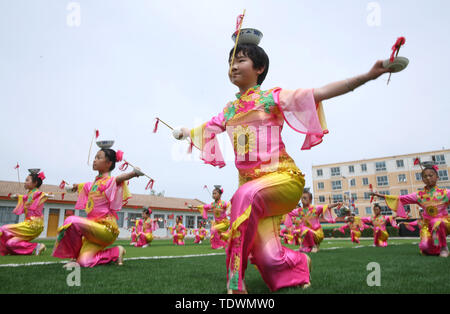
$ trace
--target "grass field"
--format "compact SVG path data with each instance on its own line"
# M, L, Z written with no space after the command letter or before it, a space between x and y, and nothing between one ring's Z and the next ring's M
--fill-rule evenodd
M221 294L226 292L225 250L211 250L208 240L200 245L194 245L189 238L184 247L176 247L168 240L154 240L152 246L145 248L131 247L128 241L119 240L114 245L123 245L127 250L124 266L120 267L113 264L81 269L81 286L68 287L66 279L70 271L64 269L61 260L51 257L54 241L44 240L47 250L40 256L0 256L0 293L111 293L206 294ZM308 289L288 288L275 292L282 294L355 293L450 293L450 259L420 256L416 239L391 239L387 248L372 247L372 240L361 240L361 247L357 247L347 239L325 239L321 246L320 252L310 255L312 259L312 286ZM250 293L257 294L270 293L255 267L249 264L246 274L246 282ZM368 287L366 279L371 270L365 269L370 261L379 263L381 271L381 286ZM48 264L13 267L13 264L37 263L38 262L51 262ZM201 254L216 254L204 256L195 256L180 258L166 258L171 257ZM146 257L150 259L134 259L139 257Z

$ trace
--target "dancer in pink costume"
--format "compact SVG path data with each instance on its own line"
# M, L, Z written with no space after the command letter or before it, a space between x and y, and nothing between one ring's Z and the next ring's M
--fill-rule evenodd
M184 239L186 235L186 229L184 225L182 223L182 217L180 216L179 215L176 219L176 224L172 231L173 239L173 243L176 245L185 245Z
M334 231L338 230L339 231L344 234L345 234L345 229L349 229L350 230L351 242L354 243L360 244L360 240L359 239L361 236L361 232L365 229L369 228L368 226L363 223L361 217L358 217L353 214L352 214L346 217L346 224L345 224L339 228L335 228Z
M206 237L208 233L204 226L206 223L207 222L203 221L199 223L199 228L196 228L194 231L195 238L194 243L197 244L201 244L202 242Z
M214 220L211 225L211 235L210 240L212 249L217 249L226 248L229 237L229 232L230 222L228 218L231 207L230 202L227 202L220 199L223 193L223 189L219 186L215 186L212 194L214 201L210 204L202 205L196 207L202 215L203 219L207 219L207 211L212 209L214 216Z
M46 248L43 243L34 243L30 242L41 234L44 228L43 210L45 201L52 196L38 190L45 178L44 172L36 173L40 170L38 169L27 176L24 186L28 193L25 195L13 195L12 198L18 200L17 205L13 212L17 215L25 214L25 219L22 223L5 225L0 227L0 255L32 255L30 254L40 255Z
M387 241L389 237L389 234L386 228L387 223L390 223L393 228L400 229L396 222L396 217L391 216L387 216L381 215L381 208L379 204L374 204L373 209L374 215L367 217L362 217L361 219L363 223L372 224L374 241L374 246L381 247L387 247L388 244Z
M91 267L116 261L122 266L125 249L121 246L105 249L114 243L119 233L117 222L117 211L121 210L123 204L130 196L126 180L143 175L137 167L132 172L112 177L111 172L115 167L115 163L121 161L120 155L110 148L102 148L96 155L92 169L98 171L98 175L93 182L73 185L73 191L78 191L78 199L74 209L84 209L87 213L87 218L76 216L69 216L58 230L57 240L53 252L53 257L74 259L81 267Z
M439 178L437 166L433 164L423 163L422 180L425 185L424 189L415 193L397 196L373 193L373 195L383 198L390 209L402 214L401 216L406 218L406 214L403 207L408 204L417 204L424 210L423 215L424 223L427 224L427 228L431 233L431 237L436 241L435 245L439 246L439 256L444 257L448 257L449 253L446 236L450 234L450 223L447 208L450 203L450 189L436 187L436 184Z
M263 49L254 42L248 42L249 36L239 39L236 49L230 51L230 81L240 89L235 100L229 102L219 114L197 128L190 130L182 128L173 132L175 138L181 140L190 137L194 146L201 150L201 159L214 166L223 167L225 163L217 139L218 134L227 131L235 152L235 164L239 173L239 187L231 200L231 233L227 251L227 285L228 293L247 293L244 278L250 252L263 279L272 292L284 287L299 286L307 287L310 283L309 258L306 254L289 249L281 245L279 235L282 216L293 210L297 205L301 197L305 182L304 177L292 158L288 155L281 137L281 131L285 122L296 131L307 135L301 149L308 149L321 143L323 137L327 132L321 101L347 93L389 71L383 67L383 60L377 61L368 73L349 79L329 84L321 88L289 90L278 88L263 90L260 87L268 71L269 59ZM231 64L232 54L236 56Z
M302 203L302 207L298 207L289 213L287 217L296 217L300 218L300 223L296 232L300 238L300 246L299 250L302 252L310 252L314 253L318 252L320 245L324 238L324 235L322 227L320 223L320 217L323 216L328 222L333 223L335 222L331 209L332 209L338 206L343 206L341 202L331 204L322 206L315 206L311 204L313 199L312 194L308 191L304 191L301 199Z
M130 245L134 246L137 242L136 227L136 225L139 223L136 221L134 226L132 226L131 231L131 241Z
M150 218L151 212L152 212L150 208L146 208L145 210L144 208L142 215L143 219L140 219L139 226L137 233L137 238L138 240L135 246L138 247L142 247L144 248L150 245L153 239L153 231L157 230L158 228L158 221Z

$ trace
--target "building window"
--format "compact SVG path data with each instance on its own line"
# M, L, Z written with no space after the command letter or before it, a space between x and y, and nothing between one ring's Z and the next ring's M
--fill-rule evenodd
M117 223L118 227L123 228L124 220L124 212L116 212L116 213L118 217Z
M376 162L375 165L376 167L376 171L386 171L386 164L383 160L383 162Z
M323 170L321 169L317 169L317 176L323 176Z
M369 185L369 181L368 178L362 178L362 182L364 186Z
M358 200L357 199L357 193L351 193L351 197L353 200L354 201Z
M389 195L389 190L382 190L384 191L379 191L380 194L385 195Z
M389 185L388 181L388 177L386 176L381 176L377 177L377 186L385 186Z
M164 224L165 215L161 214L154 214L154 220L158 221L158 226L159 228L163 228L165 227Z
M407 182L406 177L406 175L404 174L399 174L398 177L398 181L399 183L403 182Z
M421 181L422 180L422 176L420 172L416 173L415 174L416 181Z
M440 170L438 171L439 181L447 181L449 180L448 175L448 174L447 170Z
M445 157L442 153L442 155L433 155L432 158L433 161L438 164L443 164L447 163L445 161Z
M366 172L367 170L367 165L365 164L361 164L361 170L362 172Z
M0 206L0 227L1 225L10 224L14 224L18 223L19 219L19 215L14 214L13 211L15 207L5 206Z
M331 176L340 176L340 168L338 167L332 167L331 170Z
M381 214L384 215L392 215L392 211L386 206L381 206Z
M368 215L372 214L372 208L371 207L367 207L365 208L366 214L370 214Z
M397 169L398 168L403 168L404 166L404 161L402 160L396 160Z
M364 192L364 198L365 200L369 200L371 197L370 192Z
M336 181L332 181L332 189L334 190L338 190L342 189L342 185L340 180Z
M136 219L140 219L141 218L141 214L139 213L130 213L129 211L128 216L128 224L127 228L129 228L136 225L135 223Z
M334 203L339 202L343 202L343 198L342 194L336 194L338 195L333 195L332 198Z
M355 185L356 187L356 178L355 180L354 178L350 180L350 186L354 187Z
M325 196L319 196L319 201L320 203L324 203L325 201Z
M318 189L320 190L324 189L324 183L322 182L318 182Z
M355 166L351 165L349 167L349 173L354 173L355 172L354 167Z
M355 215L359 215L359 209L358 208L354 208L354 211Z
M407 189L403 189L401 190L400 191L400 195L407 195L408 194L408 190Z
M195 228L195 217L197 216L186 216L186 228Z
M85 210L79 210L79 212L78 216L81 217L86 218L87 216L87 214Z

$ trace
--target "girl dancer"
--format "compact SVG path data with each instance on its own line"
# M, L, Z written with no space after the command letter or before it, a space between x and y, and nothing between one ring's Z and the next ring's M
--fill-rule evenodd
M96 154L92 169L98 171L98 175L93 182L73 185L73 191L78 191L78 199L74 209L85 209L87 213L87 218L76 216L71 216L67 218L59 229L57 239L53 253L54 257L76 259L77 263L83 267L91 267L116 261L122 266L125 249L121 246L105 249L114 243L119 233L116 212L122 208L123 202L131 196L129 192L126 180L143 175L138 168L134 168L132 172L122 174L116 177L111 177L111 172L115 167L115 163L121 160L113 149L103 148Z
M182 216L178 216L176 219L176 225L173 229L172 233L173 237L173 243L176 245L185 245L184 239L186 235L186 229L184 225L182 223Z
M229 63L234 52L236 53L229 75L230 81L240 89L235 100L229 102L219 114L199 127L191 130L183 128L173 132L174 137L181 140L190 137L194 145L201 150L201 159L211 165L221 167L225 166L216 135L226 130L233 144L235 155L235 163L239 173L240 186L231 200L231 232L230 241L227 247L227 287L229 293L246 293L244 277L250 252L263 279L272 291L291 286L308 286L310 282L309 259L305 254L283 247L279 238L279 229L282 216L293 210L297 205L301 197L305 181L303 175L285 149L281 134L284 121L295 130L307 135L301 149L308 149L322 142L322 137L327 133L321 101L347 93L388 71L382 66L383 61L377 61L368 73L349 79L333 83L320 88L310 89L287 90L279 88L264 90L260 87L268 71L269 61L267 54L255 43L247 43L244 38L230 52Z
M335 222L332 213L331 209L338 206L342 206L341 202L323 206L316 206L312 205L312 194L308 191L304 191L301 199L302 203L302 207L296 208L287 215L291 217L300 217L300 223L298 233L301 239L300 248L300 252L309 252L316 253L319 249L320 244L324 238L324 234L320 222L320 217L323 216L329 223Z
M359 238L361 237L361 233L364 229L368 228L362 221L360 217L357 217L353 214L352 214L346 217L346 222L347 223L339 228L335 228L333 231L337 230L344 234L345 234L345 229L349 228L350 232L351 240L353 243L357 243L360 244L360 242Z
M363 223L372 223L373 227L374 246L381 247L387 247L388 244L387 241L389 237L389 234L386 228L386 225L389 221L392 227L399 229L398 225L397 225L394 217L381 215L381 208L379 204L374 204L373 209L374 213L374 217L362 217L361 219Z
M230 222L227 216L232 205L228 202L221 200L221 197L223 193L223 189L219 186L215 186L212 194L214 202L210 204L198 206L197 207L202 215L203 219L207 219L207 211L212 209L214 216L214 220L211 226L211 235L210 240L212 249L220 249L226 247L229 236L228 230L230 226Z
M207 235L207 230L204 228L205 222L203 221L199 223L199 228L195 229L194 232L195 238L194 243L197 244L201 244L204 239L205 239Z
M384 199L389 208L403 214L405 218L404 205L411 204L416 204L424 209L423 218L428 230L432 233L432 238L437 239L436 244L439 248L441 257L448 257L449 253L446 237L450 232L450 224L447 209L450 203L450 190L437 187L436 184L439 178L438 173L438 169L436 165L428 164L422 164L424 167L422 173L422 180L425 185L424 190L412 194L397 196L374 193L372 194Z
M140 228L139 228L141 231L137 233L137 238L138 240L135 246L138 247L142 247L144 248L150 245L153 239L153 231L157 229L158 227L157 221L150 218L151 210L150 208L146 208L145 210L144 208L142 215L143 219L140 219Z
M5 225L0 227L0 255L32 255L30 254L40 255L46 248L43 243L30 243L41 234L44 228L43 212L44 204L47 199L52 196L38 190L45 178L44 172L37 173L39 170L30 169L30 175L27 176L24 186L28 193L25 195L13 195L12 198L18 200L17 205L13 212L17 215L25 214L25 221L17 224L13 224Z

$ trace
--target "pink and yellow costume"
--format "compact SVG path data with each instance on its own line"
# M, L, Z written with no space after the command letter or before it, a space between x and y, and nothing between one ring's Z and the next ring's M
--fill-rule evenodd
M244 290L243 281L249 255L252 254L252 261L257 267L263 279L272 291L285 287L303 285L310 282L306 255L282 246L279 239L281 218L297 206L302 194L304 185L304 176L287 153L281 137L281 131L285 120L295 130L307 136L301 149L309 149L313 146L321 143L325 132L319 119L323 117L321 104L315 104L312 89L302 89L290 91L279 88L262 91L258 85L241 94L237 94L237 99L228 103L221 113L206 123L191 131L191 138L195 146L201 150L201 158L206 163L220 167L226 166L215 135L227 131L233 145L235 154L235 164L239 172L239 187L231 200L231 234L227 250L227 288L234 290Z
M398 196L386 195L386 203L390 209L404 212L404 205L411 204L416 204L424 209L423 216L424 221L427 225L426 229L421 229L430 231L433 239L438 239L436 245L441 249L447 247L446 235L450 234L450 223L447 210L447 207L450 203L449 199L450 197L450 190L443 188L442 189L435 186L430 189L426 188L422 191L410 194Z
M300 237L300 251L305 252L310 252L315 247L319 247L324 238L324 233L320 223L320 216L322 216L329 222L335 222L331 210L328 205L322 206L317 206L311 205L307 208L301 207L295 209L288 214L289 217L296 217L300 218L300 223L297 232Z
M422 255L439 255L441 250L439 245L439 241L435 233L434 235L434 239L432 234L429 229L429 223L423 219L421 219L411 222L407 222L403 223L408 230L413 231L416 229L413 227L418 227L420 231L420 238L419 249Z
M389 222L393 228L400 229L395 220L392 216L388 216L378 215L379 216L367 217L362 217L361 219L363 223L371 223L373 226L374 246L381 247L387 247L388 244L387 241L389 237L389 234L386 228L386 224Z
M293 244L294 242L294 236L292 232L292 228L287 227L280 229L280 236L282 237L285 244Z
M354 217L354 221L349 221L337 230L344 234L347 227L350 231L351 241L354 243L358 243L359 245L360 241L359 239L361 236L361 232L365 229L369 227L365 225L360 217Z
M173 229L172 233L173 237L173 243L177 245L185 245L184 239L186 235L186 230L185 226L181 223L178 223Z
M47 198L47 194L42 192L37 189L33 189L26 194L28 195L18 195L18 202L16 207L13 212L17 215L25 214L25 219L22 223L5 225L0 227L0 255L31 255L39 243L31 243L30 241L38 237L42 232L44 228L43 209Z
M195 244L199 243L204 240L207 235L207 230L203 227L201 227L194 230L195 239L194 242Z
M131 229L131 244L133 245L137 243L136 227L137 226L133 226Z
M150 218L148 218L144 221L143 219L139 219L139 226L137 234L137 238L138 240L135 246L137 247L141 247L145 245L149 245L152 242L153 238L153 231L159 228L158 227L157 221Z
M228 231L230 226L230 222L227 216L226 211L230 204L231 203L221 200L210 204L204 205L199 206L198 208L204 219L207 219L207 211L212 209L214 216L214 220L211 226L211 235L210 240L212 249L218 249L227 247L227 242L229 235Z
M53 257L64 258L73 258L83 267L93 267L97 265L109 263L118 259L119 255L119 248L115 247L104 249L114 243L119 233L119 229L117 223L117 216L116 212L122 208L123 202L127 200L130 196L127 183L125 182L117 185L115 177L105 176L103 177L96 177L95 181L78 185L78 199L74 209L85 209L87 213L87 218L76 216L71 216L67 218L59 229L57 239L53 253Z

